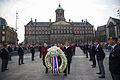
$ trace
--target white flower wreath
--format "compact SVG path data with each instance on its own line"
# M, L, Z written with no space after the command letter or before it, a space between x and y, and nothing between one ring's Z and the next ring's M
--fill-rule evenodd
M52 70L51 58L55 55L61 56L60 57L62 61L62 62L59 68L61 73L62 72L65 70L65 69L67 65L67 59L64 53L59 47L54 46L50 48L49 47L48 52L45 57L45 63L48 69L51 70Z

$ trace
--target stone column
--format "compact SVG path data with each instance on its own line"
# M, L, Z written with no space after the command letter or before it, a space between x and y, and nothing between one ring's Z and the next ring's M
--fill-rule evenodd
M117 30L117 26L114 26L115 28L114 27L115 31L115 37L118 37Z
M107 25L106 30L106 34L107 40L110 36L109 35L109 27Z

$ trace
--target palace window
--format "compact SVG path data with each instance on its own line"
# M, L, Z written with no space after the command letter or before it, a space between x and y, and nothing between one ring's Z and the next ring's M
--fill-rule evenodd
M2 31L2 34L5 34L5 31Z
M67 30L67 33L69 33L69 30Z
M47 31L45 31L45 34L47 34Z
M5 41L5 36L2 36L2 41Z

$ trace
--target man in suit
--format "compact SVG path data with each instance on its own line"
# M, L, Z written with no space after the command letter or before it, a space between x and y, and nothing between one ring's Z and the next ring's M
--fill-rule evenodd
M95 48L96 48L94 44L92 44L90 50L91 57L92 61L93 65L92 63L92 68L95 68L96 66L96 58L95 57L96 53Z
M70 66L72 59L73 53L72 52L72 48L68 42L67 42L65 47L64 52L66 56L67 60L67 66L64 72L65 74L63 75L67 76L67 73L70 74Z
M9 59L11 62L12 51L13 51L11 46L9 45L8 44L8 48L7 48L9 52Z
M24 51L22 47L22 44L19 44L18 52L19 58L18 63L19 65L24 64L23 61Z
M101 78L105 78L105 72L104 68L103 61L105 57L105 54L103 50L99 40L96 40L96 50L95 48L96 52L96 55L99 68L99 72L95 74L99 74L102 75L98 77Z
M118 39L115 37L110 37L108 41L109 41L109 43L112 47L112 49L110 53L109 60L109 69L111 73L112 77L113 80L120 80L120 47L118 43L117 45Z
M7 68L9 57L9 53L7 49L7 44L4 44L2 49L1 50L1 57L2 61L1 70L3 72L9 69Z
M32 55L31 56L32 61L34 61L35 49L34 45L31 45L31 46L30 50Z

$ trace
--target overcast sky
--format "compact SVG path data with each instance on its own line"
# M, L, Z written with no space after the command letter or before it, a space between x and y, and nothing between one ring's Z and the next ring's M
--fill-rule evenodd
M18 19L18 38L19 38L20 42L24 40L24 25L25 25L29 22L31 18L34 19L32 20L37 19L38 22L48 22L50 18L54 23L55 19L55 11L57 8L59 4L59 0L0 0L0 17L2 17L6 19L9 26L14 27L15 29L16 13L17 10L18 14ZM117 11L120 7L120 0L60 0L60 3L62 7L65 11L65 17L67 22L70 18L72 22L81 22L82 19L87 19L96 29L98 25L99 26L106 24L110 16L115 18L119 18L117 16Z

